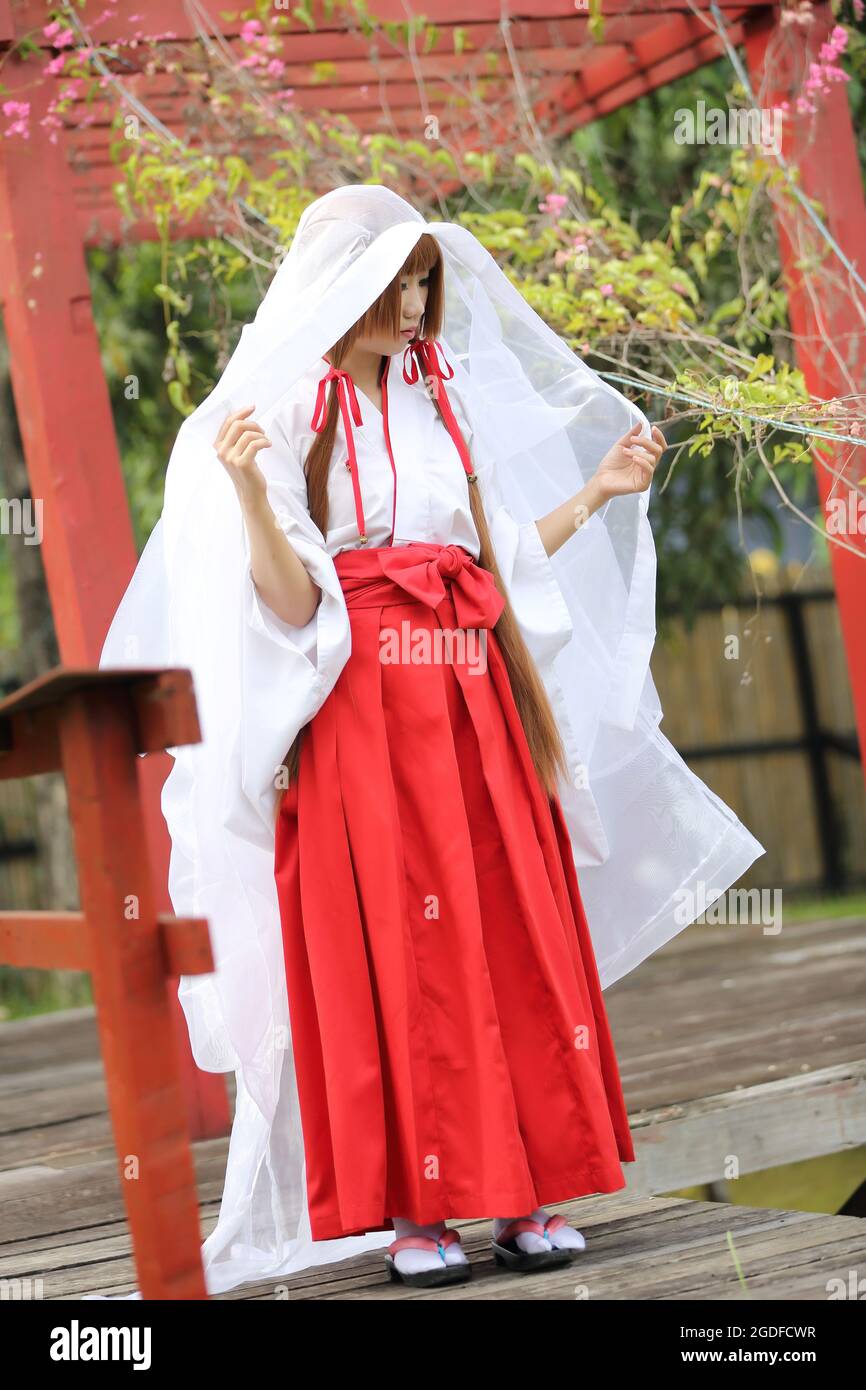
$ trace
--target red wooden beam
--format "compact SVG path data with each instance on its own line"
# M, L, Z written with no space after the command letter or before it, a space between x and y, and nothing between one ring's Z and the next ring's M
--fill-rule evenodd
M78 971L89 971L91 967L90 943L87 937L83 912L0 912L0 963L19 969L58 969Z
M788 304L797 357L810 393L820 398L866 393L866 294L854 284L840 261L831 255L827 269L810 282L797 262L815 246L818 233L802 208L795 219L783 212L776 217L780 249L789 289ZM823 205L823 220L862 279L866 281L866 208L857 143L845 85L832 84L829 94L817 96L817 114L783 125L783 155L800 169L802 193ZM800 31L796 36L769 22L751 30L745 44L751 79L759 106L771 107L793 96L808 73L808 64L836 22L828 5L817 6L805 49ZM841 537L856 553L830 542L829 550L850 679L863 767L866 771L866 540L856 528ZM831 496L841 498L863 517L864 489L856 484L866 476L864 449L842 444L827 461L815 456L816 482L823 507Z
M112 8L113 14L95 32L104 42L127 38L134 31L152 37L171 31L182 41L193 39L197 33L192 11L173 0L119 0ZM368 10L379 21L404 25L411 16L424 16L439 28L486 22L498 24L502 17L502 0L466 0L458 6L450 0L378 0ZM710 0L604 0L603 7L606 25L621 17L628 20L640 15L660 15L710 10ZM44 0L20 0L13 10L17 38L29 34L43 46L50 46L40 31L46 22ZM520 19L559 20L575 17L574 0L519 0ZM227 36L237 35L243 22L240 16L243 6L234 7L238 17L232 21L223 17L228 10L223 0L201 0L200 8L210 19L212 30ZM313 0L310 7L316 35L347 28L347 20L341 9ZM750 9L757 11L773 8L766 0L719 0L722 11ZM288 10L281 14L290 21L290 34L307 35L311 31ZM139 14L141 19L133 23L129 16Z
M31 101L33 135L26 141L10 138L0 142L0 292L10 350L12 382L33 497L43 502L43 559L63 661L74 665L96 660L121 589L122 575L130 573L135 554L110 405L92 313L89 283L82 248L70 231L71 177L60 143L51 145L39 124L45 105L45 86L33 82L33 67L10 58L2 73L10 96Z
M84 915L80 912L35 912L0 912L0 962L19 969L59 969L90 972L93 965ZM166 974L187 975L212 973L215 968L205 919L177 919L165 914L157 914L161 949Z
M724 50L720 39L703 31L703 36L678 49L673 44L670 51L653 61L647 59L636 67L627 65L624 58L604 70L591 65L586 76L576 76L562 85L557 96L541 104L540 117L546 117L548 105L559 108L563 114L557 123L546 128L552 136L563 136L569 132L604 116L718 59ZM745 30L743 22L733 21L728 29L734 45L742 42Z
M49 86L34 79L35 65L9 57L2 70L9 96L30 101L32 128L30 140L0 139L0 293L10 351L12 384L33 499L42 506L42 553L62 661L71 666L96 665L108 625L137 561L137 556L94 322L83 246L79 238L72 177L61 141L52 145L40 123L49 99ZM225 1132L230 1124L224 1082L220 1076L198 1072L191 1055L180 1005L175 1001L177 1032L184 1045L184 1066L194 1132L199 1138ZM157 874L159 912L171 911L168 889L168 836L160 806L161 788L171 764L167 754L160 752L139 769L144 800L147 841Z

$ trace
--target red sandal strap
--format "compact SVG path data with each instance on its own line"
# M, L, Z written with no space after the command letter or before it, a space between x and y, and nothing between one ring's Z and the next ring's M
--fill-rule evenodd
M548 1234L552 1234L564 1227L568 1225L567 1219L560 1214L555 1214L546 1221L544 1228Z
M500 1244L505 1244L521 1233L534 1233L543 1237L545 1233L545 1227L539 1222L526 1218L520 1218L509 1222L495 1239Z
M460 1232L451 1228L447 1228L439 1239L439 1244L444 1247L448 1247L455 1242L460 1243L461 1237Z
M403 1237L396 1240L388 1246L388 1253L394 1256L400 1251L406 1249L418 1249L432 1252L449 1246L456 1241L460 1243L461 1237L459 1231L447 1228L439 1238L435 1238L421 1235Z
M420 1236L408 1236L397 1239L388 1246L388 1253L393 1256L404 1249L416 1249L434 1252L438 1250L440 1244L432 1237Z

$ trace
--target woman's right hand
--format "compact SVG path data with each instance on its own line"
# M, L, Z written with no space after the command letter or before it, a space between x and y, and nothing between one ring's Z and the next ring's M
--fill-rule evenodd
M255 407L249 406L227 415L214 441L214 447L218 457L228 473L241 499L247 498L266 493L266 480L256 462L256 456L261 449L271 447L271 443L258 423L249 418Z

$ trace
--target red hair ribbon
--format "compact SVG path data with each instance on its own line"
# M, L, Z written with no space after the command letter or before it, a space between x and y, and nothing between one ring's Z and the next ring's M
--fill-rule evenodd
M346 465L351 474L360 544L366 544L367 539L352 426L352 419L358 426L363 423L353 380L349 373L328 363L329 369L319 382L314 412L310 423L314 432L320 433L326 424L326 389L329 381L336 380L339 406L343 421L348 450ZM328 359L322 358L327 363Z
M454 377L454 371L442 352L440 344L423 338L410 343L404 352L403 376L407 384L414 384L419 378L419 367L425 378L433 377L435 381L433 395L439 406L445 423L460 457L469 481L474 482L476 477L466 443L463 437L444 386L444 380Z

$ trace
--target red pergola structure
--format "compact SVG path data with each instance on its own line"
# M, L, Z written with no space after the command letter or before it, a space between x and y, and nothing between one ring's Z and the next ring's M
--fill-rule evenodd
M40 76L41 65L10 57L2 71L6 91L32 103L31 139L0 141L0 293L11 354L13 387L33 496L43 498L45 520L44 563L63 663L76 667L95 665L112 615L137 561L92 307L85 258L88 243L154 235L148 226L124 227L110 188L117 175L109 153L111 106L92 108L97 121L85 130L71 123L54 145L38 122L56 88L56 79ZM347 113L362 132L382 129L381 82L387 81L388 130L415 136L426 115L439 110L439 92L484 73L497 120L507 127L512 71L508 50L543 75L543 95L534 105L546 136L560 136L716 59L724 52L709 0L604 0L604 37L592 45L586 0L524 0L506 25L501 0L418 0L417 8L445 37L428 53L381 55L373 65L367 41L349 30L341 10L329 17L314 3L315 32L296 21L284 40L285 77L301 110ZM866 279L866 205L846 91L839 85L822 97L806 145L793 124L784 155L801 169L803 193L821 202L827 227ZM780 244L789 287L791 320L808 386L817 397L862 393L866 384L866 330L855 292L829 294L819 304L810 295L797 266L800 250L785 226L779 226ZM835 23L828 4L815 6L816 21L808 32L782 25L780 7L765 0L718 0L728 39L742 48L760 104L770 106L795 92L817 47ZM849 536L860 554L833 545L831 554L861 750L866 748L866 557L863 536ZM221 19L226 0L196 0L192 8L172 0L118 0L99 34L108 41L125 38L136 28L156 37L171 29L180 43L194 44L203 15L232 49L241 23ZM168 837L158 804L169 757L155 752L139 766L159 911L167 912ZM198 1137L225 1131L228 1119L222 1078L196 1072L178 1008L192 1133ZM187 88L167 75L130 74L127 85L174 134L182 131ZM41 31L47 12L42 0L0 0L0 55L28 33L49 50ZM405 24L410 8L403 0L380 0L369 7L380 20ZM460 151L478 147L479 131L454 125L443 101L442 120ZM837 451L835 490L852 488L858 474ZM820 497L825 504L832 481L824 465L816 468ZM462 29L468 46L458 55L450 30Z

